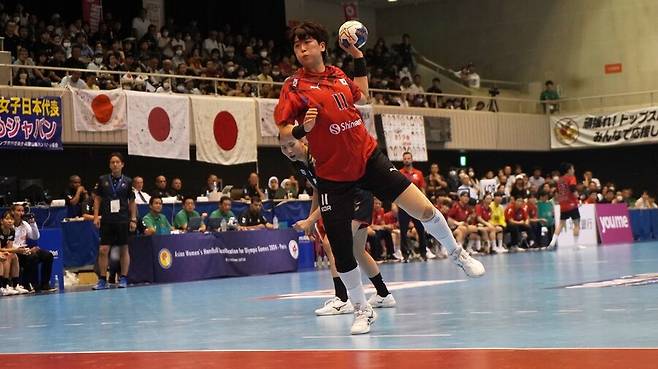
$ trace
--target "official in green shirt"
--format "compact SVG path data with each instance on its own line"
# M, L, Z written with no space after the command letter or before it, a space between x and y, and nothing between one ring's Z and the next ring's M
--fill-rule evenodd
M150 210L148 214L143 217L142 222L145 229L143 234L148 236L155 235L169 235L173 228L165 216L161 213L162 209L162 199L157 196L152 196L149 201L149 206Z
M538 194L540 200L537 204L538 210L538 218L546 219L546 226L550 228L554 226L555 223L554 216L555 211L554 206L554 202L551 200L549 200L549 194L541 190Z
M174 219L174 227L180 230L187 231L187 227L189 222L189 219L195 217L200 217L200 215L195 209L195 203L194 198L190 197L185 197L183 201L183 208L176 215ZM205 224L202 221L199 231L204 232L206 228Z
M218 209L213 211L210 215L210 218L223 218L228 223L231 217L237 219L231 209L232 205L231 200L228 196L223 196L220 200Z

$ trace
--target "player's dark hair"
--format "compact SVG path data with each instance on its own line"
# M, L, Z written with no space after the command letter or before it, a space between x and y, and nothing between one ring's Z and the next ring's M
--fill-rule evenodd
M231 200L229 196L222 196L220 199L219 203L221 204L225 201L229 201Z
M188 200L193 200L191 201L195 202L195 198L191 196L187 195L188 196L184 196L183 200L183 204Z
M564 162L560 164L559 169L561 175L566 175L569 170L573 167L573 164L568 162Z
M319 43L317 44L324 42L327 48L328 46L328 40L329 38L327 30L321 25L314 22L306 21L292 28L290 38L290 42L294 44L296 38L301 41L306 40L310 38L314 39Z
M152 196L149 200L149 205L152 206L155 200L160 199L158 200L162 201L162 198L159 196Z

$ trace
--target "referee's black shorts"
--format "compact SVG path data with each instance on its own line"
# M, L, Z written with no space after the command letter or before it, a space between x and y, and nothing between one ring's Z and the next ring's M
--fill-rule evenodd
M128 245L128 240L130 228L129 227L129 223L123 222L106 222L104 223L101 219L101 224L99 232L100 234L100 245L119 246Z

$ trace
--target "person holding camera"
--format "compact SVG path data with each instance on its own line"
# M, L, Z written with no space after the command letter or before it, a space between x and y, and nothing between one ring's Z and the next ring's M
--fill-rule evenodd
M22 204L14 204L11 208L12 215L14 219L15 238L13 244L19 259L19 264L23 266L25 276L28 283L26 286L29 290L44 291L48 291L52 290L50 282L54 257L50 251L41 249L38 246L28 247L28 239L35 241L40 238L40 233L33 214L25 212L25 206ZM41 277L39 280L39 266L41 269Z

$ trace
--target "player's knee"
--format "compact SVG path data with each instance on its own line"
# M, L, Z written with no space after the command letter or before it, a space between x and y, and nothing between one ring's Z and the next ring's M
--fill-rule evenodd
M99 247L99 254L106 256L109 254L110 247L104 245Z
M434 217L435 212L435 208L431 205L425 205L423 209L422 215L422 219L419 220L423 221L428 221Z

